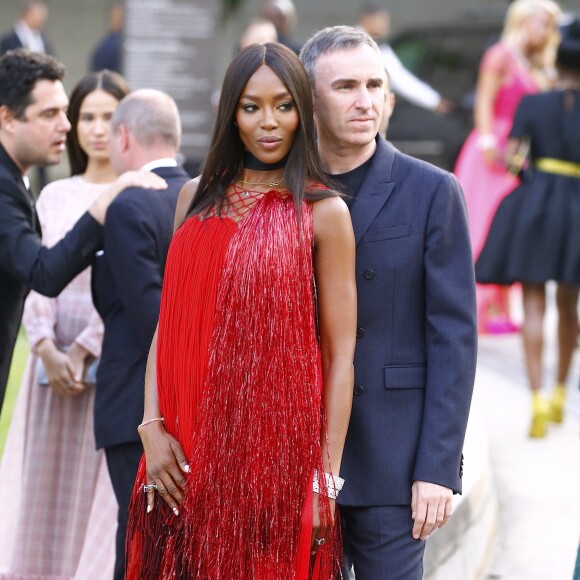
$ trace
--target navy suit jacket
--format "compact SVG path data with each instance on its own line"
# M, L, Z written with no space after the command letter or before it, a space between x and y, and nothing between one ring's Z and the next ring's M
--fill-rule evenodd
M73 278L90 264L95 251L102 242L103 228L87 211L63 239L51 248L42 245L40 225L36 214L34 197L26 188L18 168L0 143L0 409L3 401L13 351L21 319L25 299L30 289L47 296L57 296Z
M142 420L144 403L144 381L147 357L158 319L163 276L168 248L172 236L175 210L180 189L189 178L182 167L166 167L153 170L168 182L167 190L130 188L122 192L108 209L105 226L103 251L97 253L93 263L92 276L93 300L105 326L101 358L97 373L95 408L95 435L98 448L138 441L137 427Z
M353 407L342 462L341 475L347 480L338 502L353 506L408 505L411 500L411 487L414 480L433 482L461 493L462 451L475 374L477 341L474 273L465 205L460 187L452 174L401 153L378 135L376 152L361 187L352 204L351 215L356 241L356 274L358 298L358 323Z

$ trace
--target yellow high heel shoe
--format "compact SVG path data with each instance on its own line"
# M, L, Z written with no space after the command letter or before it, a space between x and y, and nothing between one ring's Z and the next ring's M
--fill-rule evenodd
M534 392L532 396L532 419L529 432L529 438L542 438L546 436L550 412L550 406L542 394L538 392Z
M555 423L562 423L564 416L564 410L566 398L566 388L564 383L558 383L555 388L550 399L550 420Z

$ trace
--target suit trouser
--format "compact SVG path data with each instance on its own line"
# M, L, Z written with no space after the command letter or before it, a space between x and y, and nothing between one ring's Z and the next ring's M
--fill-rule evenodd
M421 580L423 576L423 558L425 547L425 541L415 540L412 536L413 523L410 506L351 507L340 505L344 550L344 558L343 573L345 580L349 580L353 569L356 580Z
M131 442L105 448L108 470L119 507L118 516L118 527L116 537L116 556L114 576L114 580L123 580L125 568L125 542L128 518L128 508L136 477L138 466L143 453L143 448L140 442Z

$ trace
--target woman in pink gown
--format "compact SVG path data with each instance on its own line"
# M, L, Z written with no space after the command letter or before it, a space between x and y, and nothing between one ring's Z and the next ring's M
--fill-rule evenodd
M468 210L473 254L476 261L484 244L492 218L500 202L518 183L517 178L506 170L504 158L506 142L518 104L524 95L537 92L548 87L552 81L554 50L557 34L558 6L550 0L517 0L508 8L502 39L487 50L482 60L476 92L475 111L475 127L462 148L454 171L464 189ZM498 333L516 331L517 327L510 319L508 294L505 288L498 286L477 286L478 322L480 332Z

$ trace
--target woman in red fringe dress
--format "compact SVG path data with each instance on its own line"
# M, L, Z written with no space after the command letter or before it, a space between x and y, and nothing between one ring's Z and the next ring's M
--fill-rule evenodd
M139 429L145 452L132 497L127 542L127 575L128 579L193 578L232 580L331 579L337 571L340 553L334 501L343 483L338 474L351 407L356 319L353 233L347 206L328 186L316 152L311 95L307 77L297 57L285 47L271 43L247 47L231 63L224 80L215 129L203 174L183 188L176 211L176 230L168 255L159 322L147 364L144 420Z

